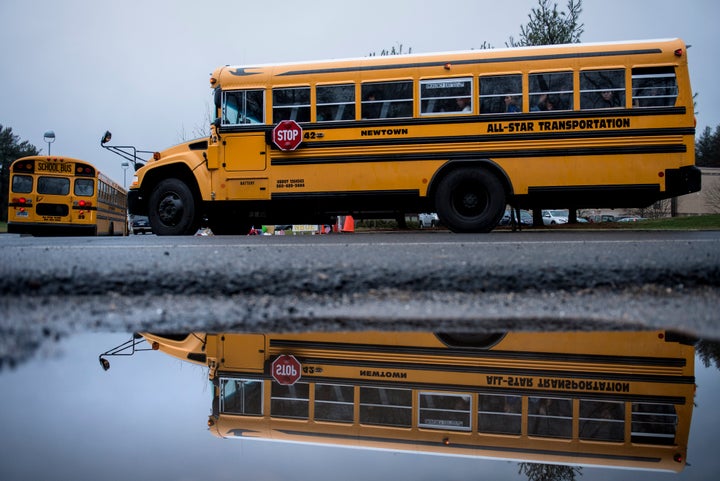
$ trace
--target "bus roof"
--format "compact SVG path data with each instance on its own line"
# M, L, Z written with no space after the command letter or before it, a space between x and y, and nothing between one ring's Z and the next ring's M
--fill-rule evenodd
M604 52L637 48L642 50L636 53L652 53L671 52L686 45L680 38L655 39L585 43L470 50L378 56L356 57L293 62L238 65L227 65L219 67L211 74L211 86L221 85L225 87L250 83L257 84L266 82L272 77L289 77L307 74L360 72L366 70L387 70L390 65L398 68L436 66L445 66L454 62L467 62L480 59L496 60L502 62L522 58L530 52L549 51L557 55L562 52L574 55L579 51L594 49ZM653 51L645 51L648 45L656 47Z

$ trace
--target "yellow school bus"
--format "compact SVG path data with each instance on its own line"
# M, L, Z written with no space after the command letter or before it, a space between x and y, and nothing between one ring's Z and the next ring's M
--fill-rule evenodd
M32 156L15 160L10 167L7 232L43 235L127 235L127 191L95 168L92 164L74 158L55 156Z
M362 332L286 334L196 334L167 336L147 333L141 334L156 349L183 360L207 367L213 388L211 413L208 423L213 434L225 438L261 439L511 460L523 462L678 471L684 468L694 397L694 349L691 340L663 331L639 332L513 332L493 334L402 332Z
M222 66L211 74L215 112L210 136L162 151L136 172L129 194L131 214L148 215L154 232L160 235L191 234L205 218L215 233L244 233L251 224L331 223L334 217L349 214L359 218L388 218L404 213L437 212L441 222L455 232L488 232L499 223L507 204L520 208L604 208L648 206L659 200L700 191L700 173L694 164L694 115L686 45L679 39L583 44L409 55L271 65Z

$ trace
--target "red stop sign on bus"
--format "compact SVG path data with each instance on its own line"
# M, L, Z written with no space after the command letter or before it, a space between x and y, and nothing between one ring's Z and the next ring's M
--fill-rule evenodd
M302 141L302 128L295 120L282 120L274 128L272 132L272 139L274 144L280 149L284 151L291 151L296 149Z
M272 376L275 381L282 385L293 385L301 378L301 363L293 356L284 354L279 356L272 362L271 366Z

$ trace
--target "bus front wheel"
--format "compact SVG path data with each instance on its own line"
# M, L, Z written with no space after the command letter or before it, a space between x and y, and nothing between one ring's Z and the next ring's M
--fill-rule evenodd
M152 191L149 198L148 218L154 233L158 235L182 235L193 234L197 228L197 211L193 194L185 182L174 178L170 178L159 182Z
M454 232L467 233L481 233L488 232L497 226L504 212L506 201L504 189L498 177L485 169L477 168L461 168L448 173L440 182L435 197L436 210L442 223Z

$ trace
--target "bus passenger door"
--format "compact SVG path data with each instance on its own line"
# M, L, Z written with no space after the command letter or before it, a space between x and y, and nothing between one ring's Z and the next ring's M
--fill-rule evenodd
M262 372L264 367L265 351L265 336L262 334L223 334L221 337L222 355L220 356L220 369L236 369L244 371L249 371Z
M228 135L224 137L224 166L227 173L227 186L229 199L245 200L250 199L269 199L270 195L268 187L267 162L267 146L264 132L232 136Z

